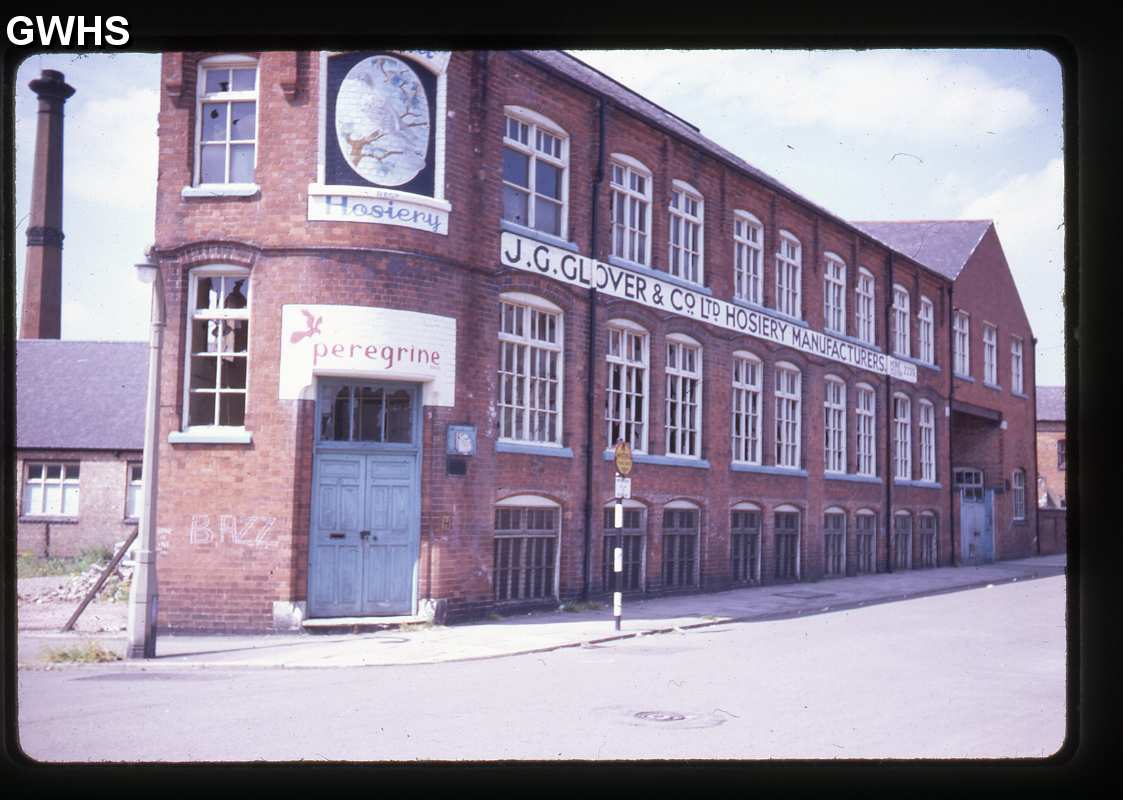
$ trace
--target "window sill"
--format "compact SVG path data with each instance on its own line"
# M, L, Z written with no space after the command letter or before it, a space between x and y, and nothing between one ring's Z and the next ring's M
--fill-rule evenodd
M619 257L609 255L608 260L609 264L641 273L651 277L660 279L708 296L712 296L712 290L703 285L697 284L658 269Z
M181 198L208 198L231 197L252 197L260 195L260 187L256 184L244 184L233 183L229 184L207 184L195 186L186 186L181 189Z
M857 482L881 485L883 480L875 476L869 476L853 474L837 473L824 473L824 480L835 480Z
M927 488L938 489L942 488L942 484L935 482L916 480L908 480L894 478L894 485L907 486L922 488Z
M172 444L249 444L252 440L252 432L241 429L212 429L205 430L174 431L168 434L168 442Z
M1027 400L1030 398L1026 394L1017 391L1011 390L1011 395L1017 397L1021 399Z
M495 444L496 453L508 453L567 458L573 458L572 448L556 446L499 441Z
M809 323L802 318L793 316L779 310L779 309L769 308L771 309L766 309L770 315L777 317L784 321L810 329L811 327Z
M968 375L962 374L957 372L953 374L956 379L974 383L975 379Z
M733 472L744 472L801 477L808 477L807 471L802 469L761 465L757 465L733 462L730 467Z
M939 366L934 363L925 361L915 357L893 353L894 357L915 365L939 372L941 370Z
M542 242L542 243L566 249L576 253L581 252L576 244L563 238L534 229L505 219L500 219L500 229Z
M38 515L21 515L17 521L21 523L39 523L62 524L76 524L80 521L78 516L39 515Z
M417 205L425 206L446 212L451 212L452 204L446 200L418 194L390 189L341 184L339 185L312 183L307 186L308 196L328 196L345 195L351 197L363 197L375 199L402 201Z
M984 388L997 392L1001 392L1002 388L1000 385L991 383L984 381L983 384Z
M660 455L653 455L633 452L633 462L669 466L676 466L705 469L711 468L710 462L706 459ZM603 450L603 457L604 461L614 461L614 450Z

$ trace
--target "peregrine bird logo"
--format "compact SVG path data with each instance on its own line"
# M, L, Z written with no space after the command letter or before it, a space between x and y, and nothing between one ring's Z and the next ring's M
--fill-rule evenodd
M294 344L304 339L320 333L320 325L322 321L322 316L315 317L305 309L300 309L304 316L307 329L303 331L296 331L291 335L290 342Z

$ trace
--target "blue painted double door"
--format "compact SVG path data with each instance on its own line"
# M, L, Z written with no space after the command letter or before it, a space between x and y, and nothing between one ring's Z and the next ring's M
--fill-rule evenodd
M418 451L415 446L417 417L416 392L409 385L332 383L321 386L318 407L320 424L317 436L310 534L309 617L330 617L413 614L419 539L419 488ZM392 441L386 438L388 413Z

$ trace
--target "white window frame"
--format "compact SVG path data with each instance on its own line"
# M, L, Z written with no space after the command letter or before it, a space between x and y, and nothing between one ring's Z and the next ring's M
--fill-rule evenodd
M747 211L734 210L734 244L735 259L734 270L734 295L736 299L763 306L762 292L763 286L763 225L757 217Z
M989 323L983 323L983 339L984 383L994 386L998 386L997 377L997 327Z
M912 476L911 443L911 401L909 397L901 393L894 393L893 399L894 460L893 465L894 478L898 480L911 480Z
M126 466L126 500L124 518L128 520L139 519L143 511L143 461L127 461Z
M859 339L871 345L875 344L876 336L875 293L876 282L872 273L864 267L860 267L857 282L855 287L856 305L855 311L856 317L856 334Z
M910 294L906 288L898 284L893 284L893 354L907 357L911 357L910 324Z
M826 331L845 335L846 304L846 263L837 254L830 252L825 252L824 279L824 326Z
M860 382L856 387L856 422L857 426L856 437L857 456L856 469L858 475L875 477L877 460L876 435L877 430L876 415L876 394L872 386Z
M1011 483L1012 493L1013 519L1017 521L1022 521L1026 519L1025 484L1025 470L1018 468L1013 471Z
M786 362L779 362L774 365L775 422L776 426L775 447L775 464L779 467L799 469L801 456L802 371L793 364Z
M222 264L196 267L190 271L185 339L185 363L182 425L184 433L201 434L246 431L244 420L249 411L249 390L251 382L251 345L253 332L251 314L253 299L253 282L249 268ZM193 391L191 383L191 360L194 353L193 332L193 323L201 320L241 320L247 324L246 375L246 386L241 390L222 387L221 363L223 359L219 356L214 390L215 400L214 423L207 425L190 425L190 401L193 393L210 393L210 390ZM246 304L242 309L196 309L199 282L201 278L227 277L244 280ZM220 398L221 394L241 394L245 395L243 421L241 425L218 425Z
M1023 359L1024 347L1024 340L1020 337L1014 336L1011 342L1011 391L1020 394L1024 394L1024 363Z
M525 521L520 529L510 532L499 533L494 526L494 508L515 508L521 512L547 509L555 512L555 525L553 529L554 549L552 591L548 598L557 599L559 591L560 581L562 508L558 503L546 497L528 494L506 497L494 503L493 512L492 533L493 539L518 538L526 539L547 537L537 537L530 531L537 530L526 527ZM533 602L536 598L523 596L516 598L506 598L495 602L505 603ZM526 569L527 548L524 548L520 555L523 560L519 568ZM493 595L495 592L495 577L494 572L491 576ZM491 562L494 571L495 563L493 554Z
M834 375L827 375L824 380L824 472L839 474L846 472L846 382Z
M928 297L922 295L918 315L919 349L919 359L926 364L934 364L934 305Z
M760 465L761 461L763 431L762 420L763 361L753 354L746 351L735 351L733 355L731 412L732 418L732 441L733 463Z
M668 207L669 217L668 240L668 273L694 284L704 285L704 200L702 194L689 184L677 179L672 181L671 199Z
M701 458L703 407L703 349L701 344L692 338L682 334L671 334L666 337L665 390L665 455L686 458ZM693 369L682 364L687 354L692 354ZM691 447L690 433L694 434ZM692 402L686 399L689 392Z
M77 518L80 510L80 496L81 462L74 460L29 460L23 463L23 484L20 508L21 516L30 517L64 518ZM54 511L48 511L48 500L51 493L58 494L58 508ZM55 478L48 477L49 469L59 467L59 476ZM30 475L34 467L39 467L39 476L34 478ZM32 495L37 494L37 503Z
M615 257L647 266L651 264L651 246L652 172L638 160L615 152L610 158L609 170L610 174L612 238L610 252ZM618 207L621 203L625 207L624 220L618 219ZM643 180L643 191L633 188L635 180Z
M260 116L260 65L258 59L243 55L220 55L204 59L197 65L195 120L193 186L219 186L229 189L256 189L256 170L260 136L259 122ZM225 181L202 183L202 120L204 103L225 103L227 108L227 129L225 141L224 173ZM230 91L206 93L206 71L218 69L245 69L251 66L255 69L254 90ZM254 180L249 182L230 182L231 144L252 144L254 151ZM231 112L231 103L254 102L254 138L250 140L230 140Z
M970 318L966 311L957 310L954 315L954 371L957 376L970 377Z
M935 416L934 405L929 401L921 399L918 404L919 408L920 464L920 479L929 482L936 482L936 457Z
M497 372L499 423L499 442L561 447L563 434L564 362L564 314L559 306L535 295L518 292L500 294L500 323L498 328L499 358ZM505 355L509 348L524 348L521 375L504 371ZM503 330L507 305L522 315L523 331L521 335ZM537 338L535 322L543 316L554 320L555 341ZM517 397L510 403L504 401L505 389L509 382L522 379L524 388L521 403ZM556 379L544 377L544 373L534 374L531 369L532 364L540 366L554 356ZM544 386L549 403L551 383L555 399L554 408L535 406L536 401L541 399L541 390ZM512 427L519 424L514 420L521 414L521 430L507 430L508 408L510 412ZM554 423L554 436L548 435L551 419Z
M624 438L636 453L647 453L650 386L650 334L645 328L628 320L616 319L609 322L606 327L606 390L605 411L607 447L613 447L616 443L612 434L614 424L623 428L629 435ZM628 391L621 391L614 397L610 388L613 384L613 374L618 370L620 374L620 386L640 386L638 400L633 390L630 401ZM618 344L618 352L614 353L614 341Z
M777 238L776 267L776 288L775 307L780 313L796 319L802 319L801 292L802 247L798 238L786 230L780 230Z
M506 220L565 240L568 234L569 137L565 130L548 118L531 110L517 106L504 106L503 146L528 157L528 186L521 186L503 179L504 192L509 188L527 195L527 219L521 222L514 220ZM539 160L560 170L560 199L537 193L537 164ZM536 217L537 201L539 197L550 203L558 206L559 231L555 232L540 227ZM526 128L526 141L512 136L511 121ZM552 152L544 147L543 137L551 137L556 145Z

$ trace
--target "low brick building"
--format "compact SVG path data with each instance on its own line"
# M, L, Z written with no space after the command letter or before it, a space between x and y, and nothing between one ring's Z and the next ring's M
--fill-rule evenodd
M16 341L16 386L17 552L45 556L73 556L91 548L108 547L125 539L138 524L148 347L144 342L68 341L53 339L26 339Z
M1038 477L1037 490L1037 502L1039 507L1045 509L1066 508L1066 431L1065 386L1038 386L1036 405L1036 438Z
M168 313L160 401L158 540L161 627L237 631L446 609L451 619L598 595L614 587L608 554L623 535L626 592L684 592L955 564L1031 553L1024 484L1035 485L1032 454L1033 339L991 223L936 223L938 247L911 248L874 223L848 223L707 139L693 126L569 56L558 51L165 53L162 70L155 260L164 275ZM628 442L636 464L620 533L612 525L614 444Z

